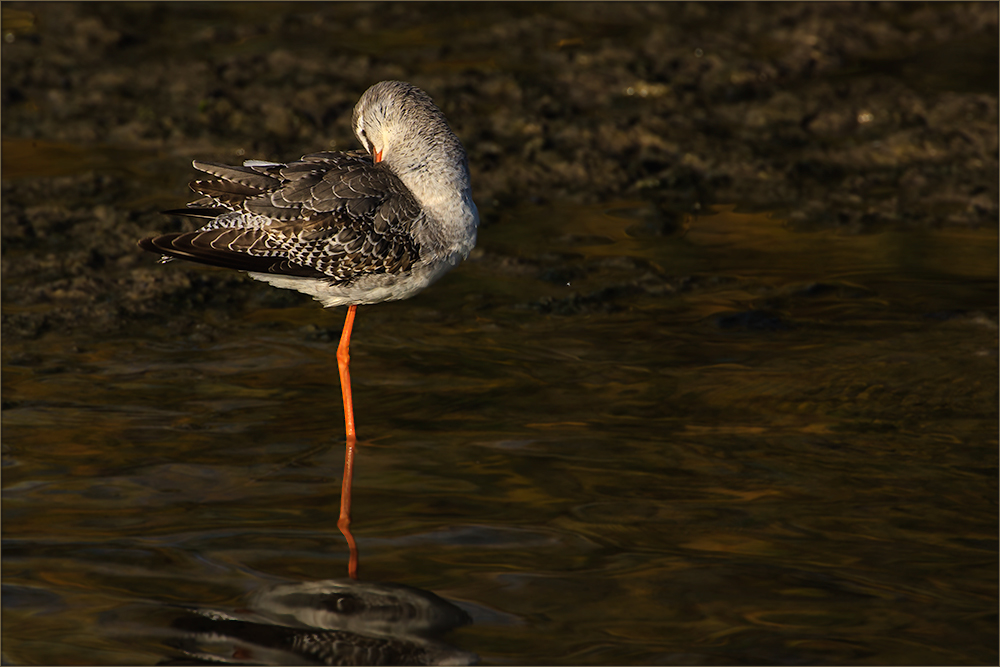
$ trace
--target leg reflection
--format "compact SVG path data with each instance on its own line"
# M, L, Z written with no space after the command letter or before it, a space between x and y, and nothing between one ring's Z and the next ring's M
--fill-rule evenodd
M354 438L349 438L347 442L341 497L340 516L338 522L338 527L347 541L350 551L348 572L350 579L357 579L358 561L358 552L355 540L350 531L351 489L356 442Z

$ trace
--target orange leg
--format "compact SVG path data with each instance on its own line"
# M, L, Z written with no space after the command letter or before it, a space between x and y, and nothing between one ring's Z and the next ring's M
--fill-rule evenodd
M346 437L346 447L345 464L342 485L340 516L338 522L338 527L347 540L350 551L349 576L357 580L358 554L356 543L350 529L351 490L356 442L349 369L349 345L356 309L355 304L349 307L337 353L338 366L344 406Z
M337 356L343 399L345 419L346 435L349 442L356 439L349 369L350 354L349 349L350 340L357 306L351 305L348 310L337 352Z

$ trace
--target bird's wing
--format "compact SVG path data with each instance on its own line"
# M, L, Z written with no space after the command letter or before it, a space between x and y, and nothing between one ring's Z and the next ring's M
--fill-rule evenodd
M139 246L165 256L246 271L328 279L333 284L347 283L362 275L405 272L420 258L420 248L414 238L414 229L422 220L422 209L407 188L392 172L363 153L320 152L287 164L253 161L237 166L195 161L195 168L217 178L193 181L189 186L204 197L183 208L166 213L209 219L207 225L194 232L168 234L142 240Z

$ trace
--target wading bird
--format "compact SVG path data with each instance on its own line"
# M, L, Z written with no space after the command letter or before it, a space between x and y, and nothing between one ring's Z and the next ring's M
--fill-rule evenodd
M349 370L349 343L357 306L409 298L429 285L466 257L475 244L479 215L472 197L466 152L443 115L424 91L405 82L388 81L375 84L362 95L353 112L353 130L365 150L348 152L317 152L288 163L249 160L239 167L194 160L193 167L215 178L193 181L189 187L203 197L170 214L206 219L207 223L196 231L161 235L139 241L140 248L161 254L161 262L179 259L248 272L252 278L308 294L327 307L349 306L337 353L343 400L347 443L339 525L351 549L350 575L356 577L357 549L350 531L350 495L356 439Z

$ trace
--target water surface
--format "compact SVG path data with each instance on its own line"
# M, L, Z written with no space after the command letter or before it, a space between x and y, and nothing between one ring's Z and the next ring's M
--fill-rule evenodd
M473 258L416 300L360 309L351 352L360 447L355 480L354 531L360 545L362 581L403 583L433 592L463 607L475 622L448 635L449 643L490 663L987 663L995 647L979 641L995 627L996 406L995 229L861 235L795 229L774 215L723 209L665 225L643 204L620 202L604 206L524 208L485 232ZM344 435L334 352L342 311L324 311L304 297L298 306L247 310L182 340L157 330L99 340L62 332L4 347L5 654L10 662L151 663L169 654L151 620L122 628L121 609L134 603L239 608L246 597L267 584L346 577L346 547L336 527ZM163 271L205 271L172 264Z

